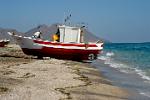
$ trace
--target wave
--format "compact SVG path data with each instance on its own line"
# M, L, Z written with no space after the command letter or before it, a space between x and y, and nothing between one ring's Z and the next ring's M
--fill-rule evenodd
M112 43L114 44L105 45L104 51L103 52L98 58L98 59L103 60L105 64L109 64L110 67L114 68L120 72L124 73L120 76L110 76L111 78L116 77L116 79L121 79L120 78L121 76L122 83L118 83L120 84L127 87L131 88L138 92L140 94L146 97L150 98L150 93L149 89L150 83L150 52L149 54L150 48L150 43L127 43L121 44L123 43L117 44ZM110 71L110 73L109 75L112 73ZM117 71L116 74L117 75L118 75ZM122 77L122 75L126 75ZM118 80L116 80L117 83ZM122 73L118 73L120 74ZM147 100L147 98L145 99Z
M140 92L140 94L145 96L150 97L150 92Z
M105 64L109 64L110 66L111 67L112 67L120 71L120 72L127 73L132 73L130 74L134 73L137 74L143 79L150 81L150 77L145 74L147 73L142 70L138 68L133 65L132 65L118 61L115 60L115 53L113 52L107 52L103 53L100 57L99 55L98 59L103 60Z
M111 57L115 55L113 52L106 52L108 53L103 53L102 55L98 57L98 59L106 61L110 59Z
M116 55L112 52L107 52L106 55L108 57L109 57Z
M135 70L139 76L143 77L142 78L150 81L150 77L146 75L146 73L141 70L137 69L135 69Z

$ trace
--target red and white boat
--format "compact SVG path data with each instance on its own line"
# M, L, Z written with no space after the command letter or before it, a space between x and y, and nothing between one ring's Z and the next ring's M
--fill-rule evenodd
M102 42L90 43L84 43L83 40L83 35L82 28L78 27L72 27L64 25L60 25L62 26L58 26L59 36L59 41L52 41L44 40L32 37L27 37L21 36L8 32L8 34L12 36L17 42L20 46L25 54L30 55L37 56L40 58L45 57L49 57L61 59L67 59L81 61L92 61L96 59L98 54L102 51L103 47L103 43Z
M5 45L7 45L10 41L11 40L4 39L2 40L0 40L0 47L5 47Z

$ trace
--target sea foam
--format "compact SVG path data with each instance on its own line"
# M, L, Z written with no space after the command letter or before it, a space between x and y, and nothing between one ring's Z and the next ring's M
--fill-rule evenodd
M149 81L150 81L150 77L146 75L147 74L143 71L137 68L132 66L133 65L128 65L122 62L120 62L113 59L115 58L113 58L115 55L115 53L111 52L106 52L106 53L98 57L98 59L103 60L105 64L109 64L111 68L112 67L115 68L121 72L128 73L135 73L139 75L140 77Z

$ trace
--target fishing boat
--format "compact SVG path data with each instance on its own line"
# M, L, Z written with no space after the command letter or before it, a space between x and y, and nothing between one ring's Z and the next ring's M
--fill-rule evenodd
M5 47L5 45L7 45L10 41L11 40L3 39L1 40L0 41L0 47Z
M28 37L22 36L9 32L7 33L10 35L15 39L22 49L25 54L30 55L36 56L39 58L48 57L62 59L67 59L81 61L87 61L89 62L94 60L97 59L98 54L101 53L101 52L103 48L103 42L99 41L98 41L94 43L87 42L85 43L83 39L84 39L83 27L76 27L64 25L60 25L56 27L58 27L58 30L56 34L54 34L54 41L44 40L39 37L40 36L40 32L36 32L35 35L36 36Z

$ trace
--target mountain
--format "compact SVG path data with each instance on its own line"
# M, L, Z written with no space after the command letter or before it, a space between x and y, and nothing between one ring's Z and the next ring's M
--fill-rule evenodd
M42 35L43 39L48 40L52 40L52 35L57 32L57 26L62 24L57 23L55 24L53 24L49 26L44 24L42 25L40 25L24 33L20 32L16 31L18 30L12 29L8 29L0 28L0 39L8 39L12 42L14 42L14 40L6 33L9 32L14 32L16 34L26 36L31 36L29 37L33 36L34 33L38 31L41 31L42 33ZM106 40L98 37L96 36L91 32L87 29L85 29L83 30L85 34L83 35L85 36L84 40L87 41L91 42L95 42L99 40L103 40L105 42L110 42Z
M99 37L95 36L93 33L86 29L84 29L85 36L84 34L85 38L84 37L85 41L95 42L99 40L101 40L105 42L109 42L109 41Z
M25 33L25 36L32 36L33 34L34 33L38 31L41 31L42 33L42 37L47 40L52 40L52 35L57 32L57 25L61 25L59 24L53 24L50 26L48 26L44 24L45 25L40 25L32 29ZM93 33L86 29L83 30L85 34L84 33L85 39L84 37L85 41L94 42L98 41L99 40L103 40L105 42L109 42L107 40L100 38L94 35Z
M19 35L23 34L23 33L16 31L18 30L12 29L8 29L0 28L0 40L3 39L9 39L9 40L14 42L14 40L6 33L9 32L14 32L14 33Z
M52 35L57 32L57 24L54 24L50 26L48 26L44 24L42 25L40 25L32 29L25 33L25 36L33 36L34 33L38 31L41 31L42 35L42 38L46 40L52 40Z

